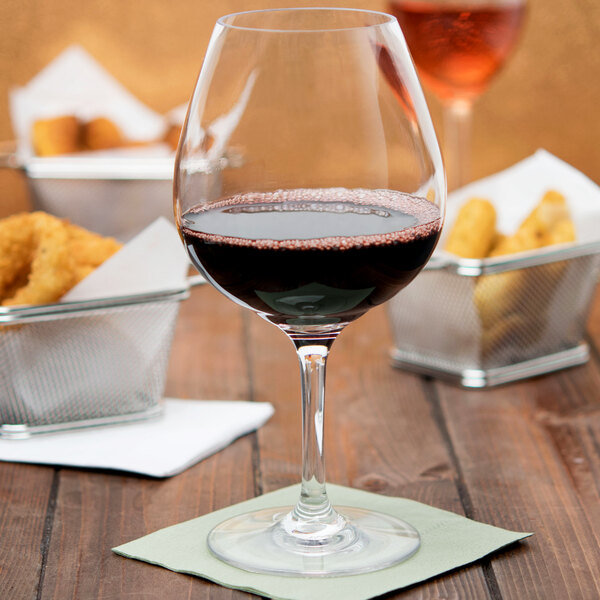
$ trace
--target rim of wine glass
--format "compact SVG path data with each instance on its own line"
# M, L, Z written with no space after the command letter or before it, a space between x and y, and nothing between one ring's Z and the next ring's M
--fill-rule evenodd
M262 9L246 11L241 11L224 15L217 19L217 23L224 27L241 30L249 31L279 33L318 33L327 32L361 30L388 25L398 22L394 16L384 12L365 9L360 9L337 7L327 7L305 7ZM280 29L268 27L261 27L237 25L229 23L225 20L244 15L263 13L304 12L318 12L320 11L340 12L353 13L359 13L367 15L375 15L386 18L380 22L362 25L328 27L316 29Z

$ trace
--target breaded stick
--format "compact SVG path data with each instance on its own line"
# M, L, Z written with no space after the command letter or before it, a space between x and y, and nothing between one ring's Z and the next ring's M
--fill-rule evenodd
M538 311L546 308L551 302L559 283L565 274L566 270L571 263L563 260L553 262L534 268L527 270L531 272L530 282L534 285L537 293L540 299L536 308ZM575 241L576 237L574 224L568 217L556 223L549 232L544 235L545 246L568 243ZM535 274L535 282L532 281Z
M495 234L491 247L492 249L498 246L504 242L508 236L500 232L496 231Z
M540 202L522 223L515 234L507 237L496 245L490 253L490 257L510 254L537 249L547 244L546 236L558 222L569 218L569 212L564 196L557 191L551 190L545 194Z
M574 223L570 218L566 218L557 222L546 236L544 245L554 245L572 242L576 241L576 235Z
M474 288L474 301L479 313L484 332L498 345L500 340L509 341L505 335L500 335L506 322L516 323L514 316L518 314L527 323L540 322L550 304L568 263L563 261L500 273L481 277ZM523 222L516 233L500 242L491 255L496 256L525 251L555 244L571 242L575 240L575 230L564 197L557 192L551 191L546 193L540 202ZM535 302L531 301L531 294L535 294ZM534 340L531 331L527 339ZM484 349L492 347L485 343Z
M460 209L445 246L445 250L463 258L483 258L487 256L494 241L496 233L495 234L496 213L493 205L487 200L480 198L471 198Z
M39 156L52 156L77 152L81 149L81 132L79 120L74 116L62 116L54 118L37 120L33 123L31 134L32 136L32 142L35 153Z
M522 270L513 270L491 275L485 275L479 278L474 288L473 297L484 331L497 325L500 320L516 312L524 310L526 303L526 287L523 282L527 280Z
M556 190L549 190L544 195L540 202L523 222L519 229L531 229L537 232L541 238L559 221L569 217L569 213L565 197Z

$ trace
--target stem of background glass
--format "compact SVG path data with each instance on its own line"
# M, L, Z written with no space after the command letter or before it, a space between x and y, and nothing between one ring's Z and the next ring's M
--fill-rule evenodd
M306 340L294 340L299 360L301 373L302 411L302 480L300 497L293 510L282 523L287 533L304 540L309 544L322 542L338 533L346 524L346 520L334 510L327 496L325 484L325 470L323 441L326 362L332 339L323 344L323 340L319 339L313 344Z
M445 156L448 190L454 190L468 183L471 173L471 142L470 138L471 130L472 101L460 99L444 103L443 110Z

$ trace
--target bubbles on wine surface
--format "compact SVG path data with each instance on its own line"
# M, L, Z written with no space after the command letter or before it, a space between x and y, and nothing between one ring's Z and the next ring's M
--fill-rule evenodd
M330 188L282 190L241 194L193 208L183 216L182 224L186 234L202 238L208 243L224 243L230 245L273 249L304 249L335 250L406 242L431 235L439 231L441 218L438 207L425 199L391 190L377 190Z

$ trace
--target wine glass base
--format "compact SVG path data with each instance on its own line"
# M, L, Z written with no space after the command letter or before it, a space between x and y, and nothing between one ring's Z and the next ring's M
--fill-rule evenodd
M327 539L307 539L287 533L281 522L291 509L279 507L261 510L236 516L218 525L208 535L208 546L214 555L233 566L252 572L282 575L319 577L365 573L387 568L412 556L420 547L420 538L417 530L407 523L390 515L352 507L340 507L339 511L349 522L343 529Z

